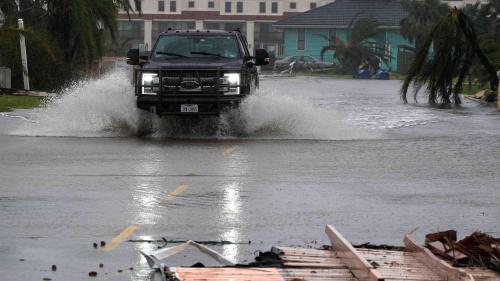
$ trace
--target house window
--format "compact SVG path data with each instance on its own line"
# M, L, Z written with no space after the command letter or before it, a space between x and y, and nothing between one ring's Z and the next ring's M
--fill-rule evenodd
M243 2L237 2L237 13L243 13Z
M215 6L214 1L209 1L208 4L208 8L214 8Z
M189 9L190 8L194 8L195 6L195 2L193 1L189 1L188 4Z
M310 9L315 9L317 6L318 5L314 2L311 2L310 5Z
M305 29L298 29L297 42L297 50L305 50Z
M170 12L176 12L176 1L170 1Z
M274 13L278 13L278 3L276 2L272 2L271 5L271 12Z
M231 2L225 2L225 12L227 13L231 13Z
M260 2L259 5L259 12L262 13L266 13L266 2Z
M290 2L290 7L289 5L290 9L296 9L296 2Z
M158 1L158 11L162 12L165 11L165 2L163 1Z

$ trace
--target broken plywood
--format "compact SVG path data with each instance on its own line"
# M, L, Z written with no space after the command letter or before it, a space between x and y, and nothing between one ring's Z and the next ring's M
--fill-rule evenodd
M384 250L362 249L357 249L363 258L370 262L385 280L411 280L434 281L443 280L440 276L432 271L418 260L413 253L398 251Z
M204 281L208 280L213 281L293 281L303 280L312 281L357 281L348 269L309 269L287 268L277 269L279 268L236 268L233 267L229 268L170 268L170 277L174 277L181 281Z
M285 267L306 268L332 268L345 269L347 268L346 264L331 251L310 249L299 248L283 247L273 247L272 252L278 254Z

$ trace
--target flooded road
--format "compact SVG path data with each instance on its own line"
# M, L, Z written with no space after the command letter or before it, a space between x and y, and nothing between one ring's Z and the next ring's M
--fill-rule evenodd
M499 236L500 200L500 114L495 108L467 103L461 108L451 109L430 108L424 105L403 105L398 97L399 81L362 81L304 77L263 79L259 93L246 101L242 110L240 128L232 128L230 116L224 116L215 135L174 130L168 121L159 122L158 131L148 137L136 137L137 115L128 84L117 74L102 80L76 85L67 91L65 96L39 111L21 111L0 115L0 270L4 280L40 280L46 276L56 280L87 280L89 271L98 271L97 280L156 280L137 250L153 250L159 244L126 242L128 239L223 240L242 243L212 247L233 261L244 262L252 261L255 250L267 250L273 245L318 246L329 243L323 232L325 224L333 224L353 243L371 242L401 245L404 232L418 228L415 236L421 242L425 233L453 228L462 236L478 229ZM181 254L166 261L169 265L194 263L199 260L199 255ZM106 250L94 249L91 243L108 242ZM49 270L52 264L59 266L56 272Z

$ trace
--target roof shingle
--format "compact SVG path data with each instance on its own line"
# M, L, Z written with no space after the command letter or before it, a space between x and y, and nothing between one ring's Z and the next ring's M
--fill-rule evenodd
M330 26L335 27L344 26L348 26L355 17L359 14L358 18L364 18L371 17L378 21L382 26L399 27L400 21L406 17L407 13L402 7L399 0L337 0L334 2L297 15L286 18L275 23L274 26Z

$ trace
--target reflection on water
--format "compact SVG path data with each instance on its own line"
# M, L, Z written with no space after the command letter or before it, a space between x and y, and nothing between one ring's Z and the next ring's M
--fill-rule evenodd
M135 270L133 277L132 275L132 280L142 281L147 280L155 280L155 271L150 269L145 258L141 255L139 259L139 265L137 270ZM156 250L156 244L152 243L136 243L136 248L137 252L141 251L147 253L149 253ZM139 240L153 240L153 237L148 235L142 235L136 238Z
M159 209L162 196L166 196L162 190L161 185L157 180L156 177L147 177L137 177L136 187L133 191L132 196L136 214L133 223L140 226L151 224L156 224L160 218ZM132 280L155 280L156 276L155 271L150 269L144 257L140 255L136 265L138 265L132 276ZM150 161L142 161L136 166L137 174L144 175L151 175L158 174L161 170L161 162L152 160ZM155 243L136 243L135 245L137 252L141 251L147 253L149 253L157 249ZM154 238L148 235L143 235L136 238L140 240L153 240Z
M240 184L237 182L233 182L224 186L224 193L222 209L222 213L221 215L225 224L230 225L224 231L221 235L220 239L225 241L238 242L240 241L241 208L240 188ZM238 256L238 244L231 244L229 245L224 245L222 249L224 256L230 260L236 261Z
M158 213L158 205L161 199L161 196L166 196L155 177L138 177L138 181L137 186L132 195L136 207L137 213L133 223L140 225L149 224L155 224L160 217ZM142 161L137 167L137 173L144 175L158 174L161 171L160 162L156 161Z

